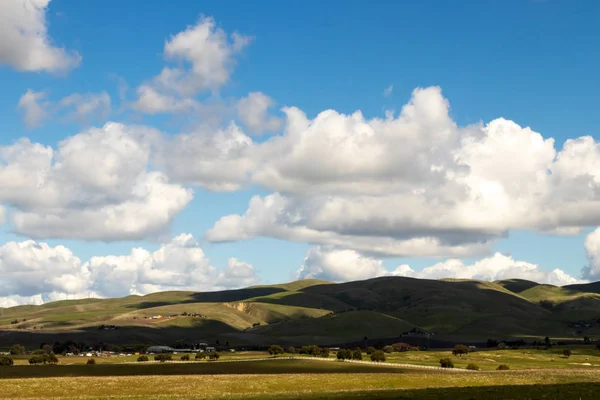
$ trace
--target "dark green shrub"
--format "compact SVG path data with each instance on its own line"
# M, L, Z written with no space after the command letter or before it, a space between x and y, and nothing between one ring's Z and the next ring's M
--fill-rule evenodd
M571 356L572 352L570 349L565 349L563 352L563 354L565 358L569 358Z
M389 345L387 347L386 345L383 349L384 352L390 354L394 352L394 347Z
M216 361L220 358L220 354L217 352L210 352L208 356L210 361Z
M497 370L508 370L510 369L508 365L504 364L502 364L498 366Z
M469 363L466 368L468 370L480 370L480 368L477 364L471 363Z
M21 355L25 353L25 349L24 346L16 344L10 348L10 354L13 355Z
M137 358L137 362L145 362L149 361L149 359L147 355L141 355Z
M442 368L454 368L454 365L452 359L448 357L444 358L441 358L439 362Z
M381 350L377 350L372 354L371 355L371 361L378 362L384 362L386 361L386 357L385 353Z
M198 352L195 356L195 360L204 359L207 357L206 353L204 352Z
M89 358L91 359L88 359L86 364L89 365L94 365L96 364L96 360L93 358Z
M268 350L269 354L274 356L276 357L281 354L284 354L284 350L281 346L277 345L271 345Z
M154 360L157 361L161 362L172 361L172 355L170 354L158 354L154 356Z
M11 357L1 356L0 357L0 366L12 366L14 363L13 359Z
M180 359L182 360L180 361L189 361L190 359L190 358L189 354L184 354L186 355L182 355Z
M352 352L352 359L355 360L362 360L362 351L359 347Z
M44 362L44 357L41 355L33 355L29 360L29 364L34 365L43 364Z
M366 349L366 350L367 355L371 355L377 350L373 347L371 346Z
M296 351L295 347L291 346L287 349L287 352L290 354L295 354L296 352Z
M53 365L58 364L59 361L57 357L54 353L50 353L45 356L45 358L46 362Z

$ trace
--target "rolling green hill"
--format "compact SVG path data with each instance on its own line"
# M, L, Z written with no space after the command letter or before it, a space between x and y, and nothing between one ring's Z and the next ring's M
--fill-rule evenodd
M384 277L367 280L337 284L314 280L215 292L165 292L114 299L91 299L59 301L38 306L20 306L0 310L0 342L6 345L13 343L34 344L68 339L86 342L168 344L184 341L224 342L234 346L265 345L276 343L285 345L354 343L362 341L365 336L371 340L384 339L407 341L462 341L481 342L489 338L501 339L551 336L557 338L578 338L600 332L600 294L593 291L600 286L593 284L558 287L517 279L492 282L464 280L426 280L402 277ZM119 329L97 329L103 325Z

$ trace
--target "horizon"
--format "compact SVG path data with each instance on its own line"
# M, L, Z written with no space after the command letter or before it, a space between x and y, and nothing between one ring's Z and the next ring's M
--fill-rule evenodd
M0 309L8 309L23 306L41 306L53 303L95 299L93 300L108 300L134 296L135 297L144 297L166 293L189 293L193 294L200 293L209 293L250 289L283 286L304 281L313 281L317 283L306 287L311 287L319 285L338 285L346 283L351 283L364 282L379 279L402 279L423 280L440 281L452 283L453 282L473 282L502 283L516 281L534 283L538 286L549 286L562 288L564 287L569 288L574 285L576 286L579 284L570 284L561 286L515 278L509 278L501 280L491 281L483 280L452 278L441 278L437 279L400 276L381 276L361 280L341 282L334 282L308 278L265 285L254 285L232 289L217 289L202 291L174 290L161 291L144 294L131 294L121 297L94 297L92 293L89 297L67 298L40 303L21 304L5 307L0 305ZM572 289L576 292L591 294L596 292L587 292L575 289ZM589 282L590 285L600 282ZM583 284L584 288L587 285Z
M384 277L493 281L519 279L558 286L600 281L600 156L598 100L592 88L600 86L596 1L562 4L553 1L489 2L460 6L434 0L417 3L384 3L372 8L359 0L281 4L270 0L250 4L180 0L176 7L162 3L105 1L102 6L71 0L7 0L0 4L0 80L5 83L0 101L3 126L0 146L0 308L86 298L115 298L169 291L208 292L313 279L338 283Z

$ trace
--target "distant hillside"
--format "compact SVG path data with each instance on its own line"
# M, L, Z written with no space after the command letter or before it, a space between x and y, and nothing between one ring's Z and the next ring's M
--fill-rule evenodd
M261 346L277 343L284 345L298 345L311 343L332 345L382 339L423 342L428 343L459 341L481 342L487 339L531 338L549 336L557 338L580 338L600 332L600 293L600 283L559 287L517 279L492 282L461 280L429 280L400 277L384 277L375 279L337 284L314 280L215 292L166 292L115 299L91 299L60 301L37 306L21 306L0 310L0 342L6 344L19 343L31 345L68 339L93 343L129 344L133 343L166 344L201 341L227 343L231 346Z

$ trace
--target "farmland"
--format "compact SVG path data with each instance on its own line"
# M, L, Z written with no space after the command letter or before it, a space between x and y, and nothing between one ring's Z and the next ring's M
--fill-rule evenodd
M233 363L201 363L152 365L120 364L25 367L7 367L5 371L16 371L15 375L29 373L28 377L15 377L0 379L0 399L48 398L53 399L214 399L218 398L239 399L371 399L414 398L425 399L447 398L498 399L508 398L553 399L573 398L592 399L600 395L597 370L591 369L550 369L540 373L534 370L461 373L405 369L312 360L276 360ZM88 371L100 371L104 369L111 375L107 376Z

